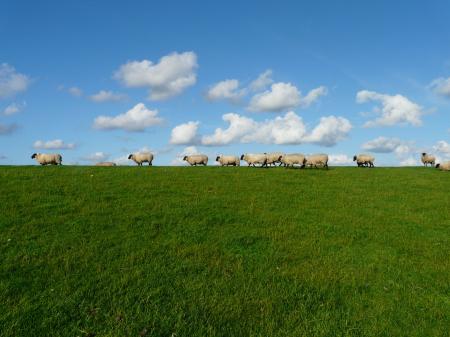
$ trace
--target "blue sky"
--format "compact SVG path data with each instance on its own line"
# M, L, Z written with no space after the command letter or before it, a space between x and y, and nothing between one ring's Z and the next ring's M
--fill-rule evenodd
M380 1L373 3L358 1L282 1L274 2L252 1L203 2L169 1L162 3L143 1L126 2L94 1L63 2L57 1L1 1L0 8L0 164L35 164L29 157L34 152L62 153L64 163L91 164L101 160L111 160L127 164L126 156L132 152L149 150L155 153L155 165L180 164L180 155L198 152L210 155L276 151L311 153L324 152L330 155L334 164L349 164L355 153L374 153L377 165L415 165L421 151L434 153L441 161L450 159L450 3L443 1L428 3L417 1Z

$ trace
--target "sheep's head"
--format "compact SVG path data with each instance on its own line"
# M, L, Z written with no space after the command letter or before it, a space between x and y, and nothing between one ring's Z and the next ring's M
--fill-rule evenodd
M426 156L426 153L422 153L422 156Z
M278 157L278 161L281 161L283 156L284 155L281 155Z
M353 161L356 161L357 160L357 156L355 154L353 157Z
M435 167L437 168L441 167L440 166L439 162L438 165L437 163Z
M220 160L220 156L217 156L216 159L216 161L219 161Z
M240 158L240 160L244 160L244 156L246 155L242 154Z
M188 157L186 156L184 156L183 159L183 161L186 161Z
M31 157L31 159L33 159L37 157L37 153L33 153Z
M128 159L132 159L133 155L134 154L130 154L128 157Z

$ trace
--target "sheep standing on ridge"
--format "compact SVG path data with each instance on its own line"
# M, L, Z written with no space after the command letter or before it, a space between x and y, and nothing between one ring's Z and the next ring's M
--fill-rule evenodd
M276 163L279 163L279 167L282 164L280 160L280 157L283 156L283 153L277 152L275 153L263 153L266 155L267 159L267 160L266 164L269 166L273 165L276 166Z
M437 164L436 163L436 168L437 168L443 171L450 171L450 161L448 161L443 163Z
M152 162L154 157L152 153L136 153L134 154L130 154L128 157L129 161L130 159L132 160L138 164L138 166L143 166L141 165L145 162L148 162L149 166L152 166Z
M240 162L239 157L235 156L228 156L220 155L216 157L216 161L219 162L221 166L240 166Z
M327 154L313 154L315 155L310 155L306 157L304 162L305 166L316 167L323 167L328 169L328 161L329 159Z
M294 165L301 165L299 166L303 168L304 166L305 157L303 154L286 154L279 157L279 161L286 167L294 167Z
M267 155L265 154L242 154L240 158L240 159L245 161L247 162L249 167L252 166L256 167L256 164L261 164L261 167L267 167Z
M426 166L429 164L431 165L429 166L434 166L435 162L435 156L426 153L422 153L421 158L422 163Z
M353 161L356 161L358 167L363 167L365 166L374 167L374 163L375 159L373 156L366 154L358 154L360 155L356 155L353 157Z
M48 154L38 153L34 153L31 157L32 159L36 159L37 162L41 165L62 165L62 156L59 154Z
M200 154L196 154L198 155L192 155L184 156L183 161L189 162L188 163L192 166L202 165L206 166L208 161L208 157L206 155Z

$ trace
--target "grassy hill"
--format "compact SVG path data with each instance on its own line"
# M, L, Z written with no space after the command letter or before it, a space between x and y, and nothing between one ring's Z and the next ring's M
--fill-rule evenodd
M312 170L199 167L0 167L0 336L154 336L448 336L450 322L450 174L430 168L332 168L328 170Z

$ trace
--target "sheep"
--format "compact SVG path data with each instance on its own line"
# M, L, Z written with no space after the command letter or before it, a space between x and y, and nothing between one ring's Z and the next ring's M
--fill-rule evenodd
M427 164L431 164L429 165L434 166L435 162L435 156L426 153L422 153L421 158L421 160L425 167Z
M240 159L245 161L247 162L249 167L253 165L254 166L256 166L256 164L261 164L261 167L267 167L267 155L265 154L242 154L240 158Z
M107 167L116 166L116 163L112 162L98 162L100 163L96 163L95 166L102 166Z
M353 161L356 161L358 167L363 167L365 166L374 167L374 163L375 159L373 156L366 154L361 154L353 156Z
M206 155L200 154L195 154L197 155L192 155L184 156L183 161L189 162L188 163L192 166L196 166L200 164L206 166L208 161L208 157Z
M294 165L299 165L302 167L304 167L305 156L302 154L286 154L279 157L279 161L286 167L294 167Z
M267 157L267 165L276 165L276 163L279 163L279 167L282 164L280 160L280 156L283 156L283 153L279 153L280 152L276 153L264 153Z
M328 169L328 155L326 154L313 154L315 155L310 155L305 158L304 162L305 166L312 166L316 167L320 166Z
M147 153L149 152L145 153L138 153L130 154L128 157L129 161L130 159L132 160L138 164L138 166L143 166L141 165L145 162L148 162L149 166L152 166L152 162L154 157L152 153Z
M216 157L216 161L220 163L221 166L240 166L240 162L239 157L235 156L228 156L220 155Z
M50 165L48 164L55 165L62 165L62 156L59 154L50 154L38 153L34 153L31 157L32 159L36 159L37 162L42 165Z
M443 171L450 171L450 161L447 161L447 162L435 164L437 165L435 167Z

